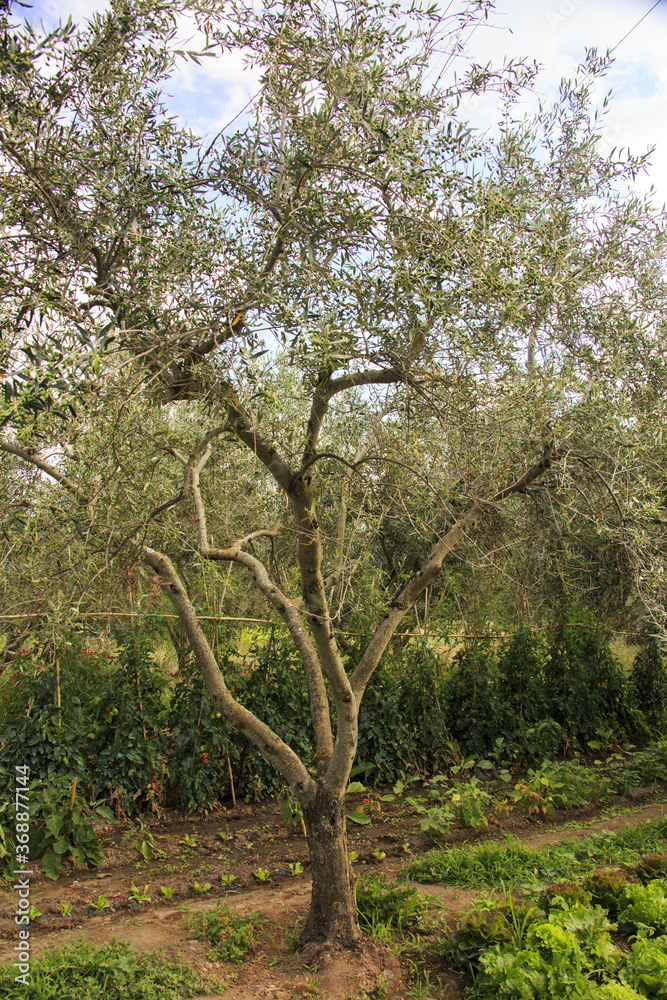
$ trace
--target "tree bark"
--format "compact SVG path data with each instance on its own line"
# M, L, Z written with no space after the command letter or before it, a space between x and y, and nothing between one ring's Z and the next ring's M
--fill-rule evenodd
M312 875L312 894L310 910L300 938L302 943L315 943L338 944L344 947L354 946L362 937L357 917L355 881L349 856L344 805L344 794L333 792L322 782L318 782L318 789L314 800L302 806L307 833Z

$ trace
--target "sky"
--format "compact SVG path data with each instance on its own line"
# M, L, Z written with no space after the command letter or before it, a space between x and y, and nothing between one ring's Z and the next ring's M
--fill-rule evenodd
M628 147L637 155L656 145L649 175L640 177L635 185L641 194L653 183L658 204L667 203L667 0L648 0L497 0L494 13L484 22L464 34L468 39L467 51L476 62L502 64L506 58L524 58L537 61L543 67L536 86L546 98L555 96L561 77L573 75L584 56L586 48L595 47L601 52L614 48L615 64L597 91L600 102L606 91L612 89L612 106L605 120L603 141L607 151L615 147ZM241 56L234 58L226 54L224 58L205 60L203 67L184 65L169 90L169 108L198 132L216 132L242 110L258 88L254 74L244 67ZM52 24L71 15L74 21L85 20L93 11L105 7L104 0L33 0L31 10L24 13L31 22ZM468 111L472 120L485 127L493 125L494 111L492 98L473 99ZM449 6L455 9L463 6L462 0ZM21 8L15 7L12 14L16 17ZM445 9L449 0L440 0Z

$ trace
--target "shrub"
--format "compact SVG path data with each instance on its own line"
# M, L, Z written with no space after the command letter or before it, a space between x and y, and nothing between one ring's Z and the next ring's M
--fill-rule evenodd
M648 722L654 725L664 725L667 708L667 669L654 636L646 636L635 658L630 676L632 689L637 706L645 715Z

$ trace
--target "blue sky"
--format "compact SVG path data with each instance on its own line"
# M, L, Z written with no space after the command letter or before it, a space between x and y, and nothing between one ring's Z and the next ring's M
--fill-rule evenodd
M502 63L505 58L520 57L537 60L543 67L537 86L544 96L554 95L562 75L572 75L588 47L597 47L600 52L616 46L614 67L599 89L600 100L608 88L615 94L606 120L603 140L607 148L628 147L637 154L656 144L650 176L637 179L637 187L643 191L653 182L659 202L667 202L667 0L663 0L637 25L656 0L497 0L493 16L468 33L468 51L476 61ZM207 60L201 69L192 64L182 67L170 90L170 109L199 131L218 130L242 109L256 89L256 77L244 67L241 56ZM52 23L69 15L78 22L105 5L103 0L33 0L32 10L26 14L31 21ZM485 106L484 99L469 109L473 121L491 126L495 115L491 98ZM463 7L462 0L449 6Z

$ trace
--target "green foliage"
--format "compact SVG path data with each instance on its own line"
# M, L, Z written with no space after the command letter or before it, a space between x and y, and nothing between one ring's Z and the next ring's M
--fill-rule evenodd
M168 1000L181 1000L207 992L211 984L200 973L181 962L167 961L161 952L136 953L127 942L114 940L99 947L84 943L56 950L47 950L38 958L32 957L30 964L30 987L15 981L16 969L12 966L0 966L0 994L8 1000L23 1000L27 994L34 1000L51 1000L55 997L66 997L70 1000Z
M410 888L407 879L404 885L389 882L386 875L382 874L362 876L356 883L356 897L360 926L370 932L377 931L380 927L393 928L400 931L417 922L424 906L415 889Z
M451 717L443 697L442 665L438 656L422 644L410 644L399 654L386 653L380 667L371 677L360 708L357 759L373 765L372 779L375 784L392 783L409 771L429 773L444 769L454 762L456 751L449 725ZM350 667L354 664L362 650L350 650Z
M650 933L667 931L667 880L656 879L645 885L628 884L618 898L618 916L619 930L625 933Z
M59 655L61 710L56 707L55 664L48 668L28 654L24 657L0 716L0 736L7 760L19 760L30 767L31 778L42 784L61 777L78 778L79 787L86 787L92 800L105 798L119 810L130 813L149 803L152 776L162 769L157 753L165 732L167 679L150 657L147 645L133 642L132 637L122 637L119 653L115 661L107 654L83 649L79 636L73 636L65 641Z
M635 989L640 997L667 997L667 937L663 936L659 937L648 938L641 936L632 943L630 952L619 975L622 982Z
M570 881L565 881L552 884L543 888L538 898L537 905L548 914L552 904L559 906L559 901L564 902L570 906L577 904L585 906L591 905L592 899L591 893L578 884Z
M645 884L654 879L667 879L667 853L661 852L647 854L643 856L635 868L635 873L640 879Z
M608 796L610 783L606 777L583 766L577 761L552 761L546 760L538 768L529 768L524 778L517 782L510 796L513 802L531 813L544 813L553 816L557 809L568 809L595 801L602 800Z
M153 662L147 637L137 643L130 634L117 633L118 653L113 657L84 649L77 635L65 643L60 660L61 723L54 705L55 674L27 654L6 687L0 715L0 739L4 739L8 761L26 746L31 775L43 781L53 775L77 776L90 797L104 798L119 812L129 813L167 801L188 811L211 808L226 792L228 785L226 758L230 759L237 791L249 798L281 793L283 783L263 757L214 711L199 669L186 657L174 682ZM400 654L391 654L371 679L360 714L359 756L375 783L397 780L409 770L466 769L456 762L457 749L446 726L448 714L463 745L489 746L489 754L496 762L555 744L563 738L564 728L549 718L539 720L541 679L538 675L534 694L529 674L544 662L544 640L524 629L495 652L484 642L461 652L450 675L445 675L439 658L422 645L410 645ZM304 760L312 759L313 745L306 687L297 654L284 634L270 633L248 649L242 662L231 648L218 650L221 666L235 695L279 734ZM550 812L596 798L608 788L629 791L639 783L660 778L667 763L667 740L635 755L628 766L619 761L607 780L578 764L545 762L530 771L512 794L515 801L531 810ZM492 800L477 774L459 783L449 795L434 788L430 803L421 806L421 828L436 839L447 832L454 817L465 827L483 825ZM358 809L350 818L363 824L370 821L368 809ZM138 847L147 858L153 849L147 837ZM524 679L509 683L514 667ZM348 654L353 663L359 651L352 648ZM299 819L298 810L291 806L292 821Z
M648 850L662 845L667 825L666 821L648 821L624 830L595 834L572 841L566 840L540 848L533 848L508 840L506 844L486 843L439 851L432 851L410 865L410 877L416 881L479 888L505 883L539 884L557 879L568 879L587 872L595 865L618 863L632 866ZM596 899L594 886L586 879L584 887Z
M635 732L641 721L632 705L632 698L625 672L596 631L566 623L555 632L549 645L541 634L524 628L496 648L489 639L480 638L458 652L450 672L444 683L443 697L452 732L464 753L491 755L500 743L508 757L540 757L567 741L584 746L604 728L618 734Z
M68 779L61 777L52 779L41 791L31 816L34 824L31 829L30 851L32 856L40 858L43 872L54 880L58 878L65 858L71 856L77 865L99 865L102 860L102 852L97 836L88 819L90 810L86 802L75 793L72 802L72 786ZM114 815L105 807L98 807L96 813L112 819Z
M489 810L493 801L493 796L481 783L477 776L473 775L465 782L457 782L451 790L451 803L457 820L463 828L478 828L482 825L489 825L485 812Z
M496 909L492 910L473 912L460 922L456 929L443 936L438 945L438 950L450 963L467 971L471 965L475 966L480 955L493 945L511 944L514 939L513 929L503 913Z
M627 676L621 665L616 661L608 647L594 630L563 623L556 631L549 646L549 655L544 672L544 688L550 715L562 726L569 739L582 744L595 738L598 731L609 726L618 728L621 732L630 733L636 728L636 720L633 713Z
M197 940L207 942L215 946L209 954L210 958L238 964L243 961L247 953L253 949L259 927L267 919L260 914L249 909L242 915L224 904L219 903L214 910L192 915L187 918L185 925L189 936Z
M618 950L612 945L609 932L613 927L600 907L588 908L576 903L572 908L552 909L546 920L533 922L527 927L521 947L496 944L479 955L479 972L475 982L477 997L519 998L578 997L589 990L591 976L615 970L619 964Z
M606 913L599 907L590 909L577 905L570 909L552 910L546 921L532 923L527 929L522 947L495 944L479 956L479 973L475 981L477 997L524 998L553 997L564 998L580 996L588 989L590 975L614 969L618 966L618 952L611 943L609 932L613 925L608 922Z
M650 724L664 727L667 714L667 669L655 636L646 636L634 660L631 673L631 685L637 706L645 715Z
M494 669L495 661L493 652L483 640L478 640L470 647L465 647L457 653L445 688L444 699L452 733L465 753L484 754L502 730L498 726L496 713L499 699L495 682Z

